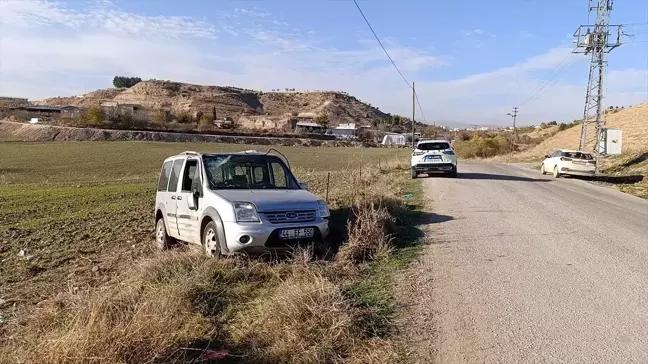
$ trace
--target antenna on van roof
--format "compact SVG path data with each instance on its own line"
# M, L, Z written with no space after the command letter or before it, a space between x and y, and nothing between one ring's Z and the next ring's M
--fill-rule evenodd
M268 155L272 150L280 155L281 155L288 165L289 169L291 169L290 163L287 157L279 151L273 148L270 148L266 153L265 155Z

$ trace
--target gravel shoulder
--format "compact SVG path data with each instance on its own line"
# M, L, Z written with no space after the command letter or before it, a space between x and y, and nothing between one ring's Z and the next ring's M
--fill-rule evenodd
M505 164L485 164L463 162L457 179L437 177L423 180L431 212L452 217L423 226L428 242L421 257L401 278L398 289L401 310L398 325L411 354L412 363L547 363L566 362L573 363L648 362L648 268L648 201L575 179L554 179L524 166Z

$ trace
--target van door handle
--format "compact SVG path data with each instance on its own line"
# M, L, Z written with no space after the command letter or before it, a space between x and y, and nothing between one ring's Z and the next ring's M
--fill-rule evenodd
M176 196L171 196L171 199L175 200L176 198Z
M177 196L177 200L182 200L182 196Z

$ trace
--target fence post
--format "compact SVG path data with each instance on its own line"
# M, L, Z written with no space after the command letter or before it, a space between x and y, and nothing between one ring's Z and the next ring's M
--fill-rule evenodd
M326 201L328 205L329 199L329 194L330 176L330 172L328 172L327 175L326 193Z

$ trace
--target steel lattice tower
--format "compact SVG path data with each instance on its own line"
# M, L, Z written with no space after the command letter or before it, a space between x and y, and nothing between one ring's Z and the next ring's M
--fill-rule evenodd
M573 52L578 53L591 54L591 58L589 70L589 78L586 92L584 112L580 139L579 150L584 151L591 148L598 157L601 141L601 129L605 124L604 116L605 112L604 103L604 76L607 65L606 56L611 50L621 45L622 26L609 24L609 16L613 6L613 0L589 0L589 13L596 12L596 20L594 25L581 25L574 35L576 46ZM617 34L615 42L610 42L610 29L615 29Z

